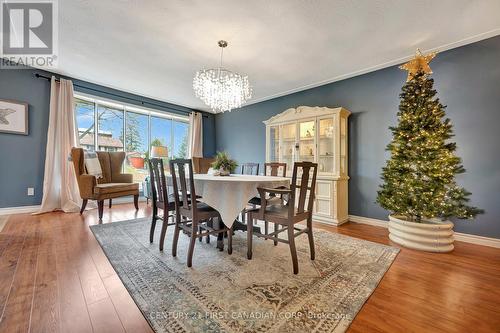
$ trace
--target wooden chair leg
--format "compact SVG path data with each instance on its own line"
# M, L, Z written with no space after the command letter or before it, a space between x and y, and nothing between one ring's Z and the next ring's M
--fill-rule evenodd
M201 224L198 226L198 233L201 234L203 230ZM202 242L203 241L203 237L201 236L198 237L199 242Z
M264 234L267 235L268 235L268 221L264 221Z
M228 231L228 254L231 255L232 253L232 243L233 231L233 227L231 227Z
M220 250L218 251L223 251L224 249L224 232L222 231L217 234L217 248ZM220 217L218 217L217 220L217 228L218 230L222 229L223 223Z
M252 249L253 243L252 245L253 235L253 224L254 220L252 215L249 215L249 219L247 225L247 256L248 260L251 260L252 258Z
M293 272L294 274L298 274L299 269L298 268L298 262L296 249L295 242L294 231L293 224L292 224L288 226L288 238L290 249L292 260L293 268Z
M80 215L82 215L85 209L88 202L88 199L83 199L82 206L81 205Z
M213 218L211 218L207 223L207 225L211 228L213 228ZM210 242L210 235L207 235L206 238L206 243L209 244Z
M165 212L167 213L164 213L163 221L160 238L159 250L162 251L163 251L165 237L168 225L168 221L170 216L168 215L168 211Z
M139 195L134 195L134 205L136 210L137 210L139 209L138 204Z
M102 220L104 204L104 200L98 200L98 212L99 220Z
M315 258L315 249L313 236L312 227L312 218L309 218L307 222L308 233L307 231L309 242L310 250L310 254L311 260L314 260Z
M198 222L193 218L192 225L192 229L190 237L190 241L188 250L187 261L187 265L188 267L192 267L192 259L194 251L195 242L196 242L198 226Z
M109 208L112 208L112 199L109 199Z
M174 235L172 245L172 256L175 257L177 253L177 247L180 230L180 228L179 224L181 223L181 219L180 215L176 210L175 219L175 224Z
M150 243L153 243L153 241L155 229L157 217L157 208L155 207L153 207L152 218L150 232Z
M274 223L274 232L275 232L277 231L279 226L278 225L277 223ZM275 247L276 246L278 245L278 241L274 240L273 242ZM276 234L275 237L278 237Z

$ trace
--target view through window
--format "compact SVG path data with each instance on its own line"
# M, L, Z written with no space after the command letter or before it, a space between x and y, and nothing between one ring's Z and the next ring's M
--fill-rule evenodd
M124 168L124 172L133 174L135 182L139 182L142 190L142 183L148 174L146 159L148 158L152 146L167 146L169 156L164 160L167 166L169 158L188 158L188 139L189 127L188 118L143 108L122 104L81 95L75 95L75 110L79 141L82 148L93 151L125 151L126 157Z

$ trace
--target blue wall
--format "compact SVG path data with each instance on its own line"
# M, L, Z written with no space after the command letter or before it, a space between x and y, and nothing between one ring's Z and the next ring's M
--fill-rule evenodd
M265 127L262 121L289 108L302 105L317 106L343 106L352 112L349 122L349 214L386 220L388 212L378 206L375 202L382 167L388 157L385 147L391 138L389 126L396 124L396 114L399 103L399 94L407 74L396 66L245 107L239 110L217 115L215 121L217 150L227 150L238 162L265 162ZM491 237L500 238L500 151L498 147L500 143L500 36L441 53L431 62L435 87L442 102L448 106L447 115L452 121L456 135L454 139L458 145L457 154L461 156L467 172L458 176L459 183L472 192L472 203L487 211L474 221L457 220L455 231Z
M16 70L0 70L0 99L18 100L29 104L29 136L0 133L0 208L7 207L12 207L41 204L43 182L46 142L49 112L50 88L50 81L33 77L35 72L48 76L52 75L46 72L26 69ZM73 80L76 91L138 105L172 113L190 112L191 109L166 103L77 80ZM203 117L204 151L205 156L212 156L215 151L215 117L211 114L207 114L208 118ZM35 196L27 196L27 187L35 187Z

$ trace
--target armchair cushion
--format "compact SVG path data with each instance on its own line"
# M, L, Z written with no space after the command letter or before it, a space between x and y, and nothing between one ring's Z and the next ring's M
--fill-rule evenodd
M103 176L101 165L96 153L94 152L86 151L84 154L84 159L85 165L87 172L87 174L100 178Z
M97 184L94 188L94 194L98 196L100 195L114 193L123 192L134 191L138 191L139 189L139 184L137 183L106 183L104 184Z

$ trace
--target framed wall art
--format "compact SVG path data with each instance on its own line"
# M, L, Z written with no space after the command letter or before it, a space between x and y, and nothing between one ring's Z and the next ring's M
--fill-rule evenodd
M28 135L28 104L26 103L10 100L6 100L0 99L0 132L7 133L26 135Z

